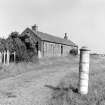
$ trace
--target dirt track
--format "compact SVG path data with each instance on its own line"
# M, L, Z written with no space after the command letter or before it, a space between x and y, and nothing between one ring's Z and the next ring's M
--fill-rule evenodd
M70 64L69 63L65 65L60 65L52 66L52 65L47 68L47 65L46 67L41 69L42 70L28 72L17 76L15 77L11 77L7 79L0 81L0 105L47 105L50 98L51 97L52 89L51 89L45 86L48 85L50 85L56 87L61 81L64 77L66 75L71 72L76 71L73 69L78 69L76 68L71 68Z

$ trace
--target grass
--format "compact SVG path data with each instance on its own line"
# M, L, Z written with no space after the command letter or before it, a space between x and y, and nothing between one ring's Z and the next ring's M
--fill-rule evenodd
M77 58L72 56L68 56L68 58L66 57L58 57L48 58L44 58L40 60L35 62L35 63L30 62L26 63L28 62L14 63L10 63L8 66L4 65L5 66L0 65L0 79L8 78L9 77L13 76L13 77L17 75L21 75L20 74L36 70L37 72L37 70L41 70L45 68L45 69L48 68L46 69L51 68L54 66L61 66L63 64L65 66L67 66L69 63L71 66L75 66L73 65L77 63L73 63L75 62L75 58L77 62Z
M5 77L1 76L0 78L7 78L6 81L0 81L0 93L10 99L13 98L15 101L15 99L19 99L19 101L18 100L16 104L20 104L18 102L20 101L22 102L21 104L23 105L105 105L105 58L103 57L93 56L93 54L90 58L90 62L89 85L89 93L86 95L82 95L78 93L78 75L79 57L75 57L69 56L67 57L43 59L38 62L37 64L29 63L28 64L24 63L19 64L15 65L16 64L10 64L8 67L2 68L6 70L5 71L1 70L1 72L4 76ZM47 97L47 101L46 104L44 103L43 102L44 97ZM8 77L12 77L10 76L14 77L12 79L8 79ZM24 99L26 99L24 102L25 104L22 104ZM25 101L30 102L30 104L26 104L27 103ZM62 75L65 73L67 75ZM46 96L46 95L51 96L49 97ZM10 105L15 105L14 103ZM3 99L2 101L5 103ZM39 99L39 102L38 100L35 99ZM42 102L40 102L41 99ZM0 101L1 103L1 98Z
M105 64L104 66L105 62L105 57L104 59L99 57L91 56L90 65L90 72L89 89L89 93L86 95L82 95L78 93L78 72L75 72L71 74L67 74L56 88L52 88L53 93L52 96L51 101L50 99L49 105L105 105ZM50 87L51 89L51 86Z

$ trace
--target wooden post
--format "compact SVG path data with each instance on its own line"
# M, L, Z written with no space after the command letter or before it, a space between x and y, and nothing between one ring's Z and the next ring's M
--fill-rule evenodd
M7 51L7 65L9 65L10 57L10 53L8 49Z
M16 53L14 51L14 63L16 59Z
M0 64L2 64L2 53L0 51Z
M4 55L3 58L4 56L4 60L3 64L6 64L6 52L4 50L3 55Z
M41 56L41 52L42 51L38 50L38 58L39 58L43 57Z
M88 87L89 73L89 57L90 53L89 55L90 51L87 47L82 47L80 50L80 56L79 69L79 89L78 89L80 94L88 94Z
M3 54L3 52L1 52L2 58L2 65L3 63L4 56L3 58L4 55Z

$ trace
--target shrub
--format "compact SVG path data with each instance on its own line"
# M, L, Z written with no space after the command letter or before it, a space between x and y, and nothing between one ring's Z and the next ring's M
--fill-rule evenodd
M20 39L18 32L12 32L8 38L6 40L6 49L8 49L11 53L15 51L16 53L16 61L26 61L24 60L28 61L29 58L27 52L26 46L24 42Z
M70 54L74 56L78 55L78 49L74 49L74 47L71 51L70 49Z
M6 44L5 46L6 40L2 38L0 38L0 50L1 52L5 50L6 48Z

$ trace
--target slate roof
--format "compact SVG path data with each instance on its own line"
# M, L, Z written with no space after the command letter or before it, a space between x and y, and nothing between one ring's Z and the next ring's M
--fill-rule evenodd
M67 45L72 45L76 46L75 43L71 42L73 41L68 40L58 37L45 33L41 32L38 31L38 33L37 31L38 35L42 40L47 41L58 43L64 44Z
M78 46L70 40L68 40L58 37L55 36L47 33L39 32L41 31L34 32L32 29L28 28L26 28L30 30L42 40L45 41L49 41L50 42L62 44L67 45Z

